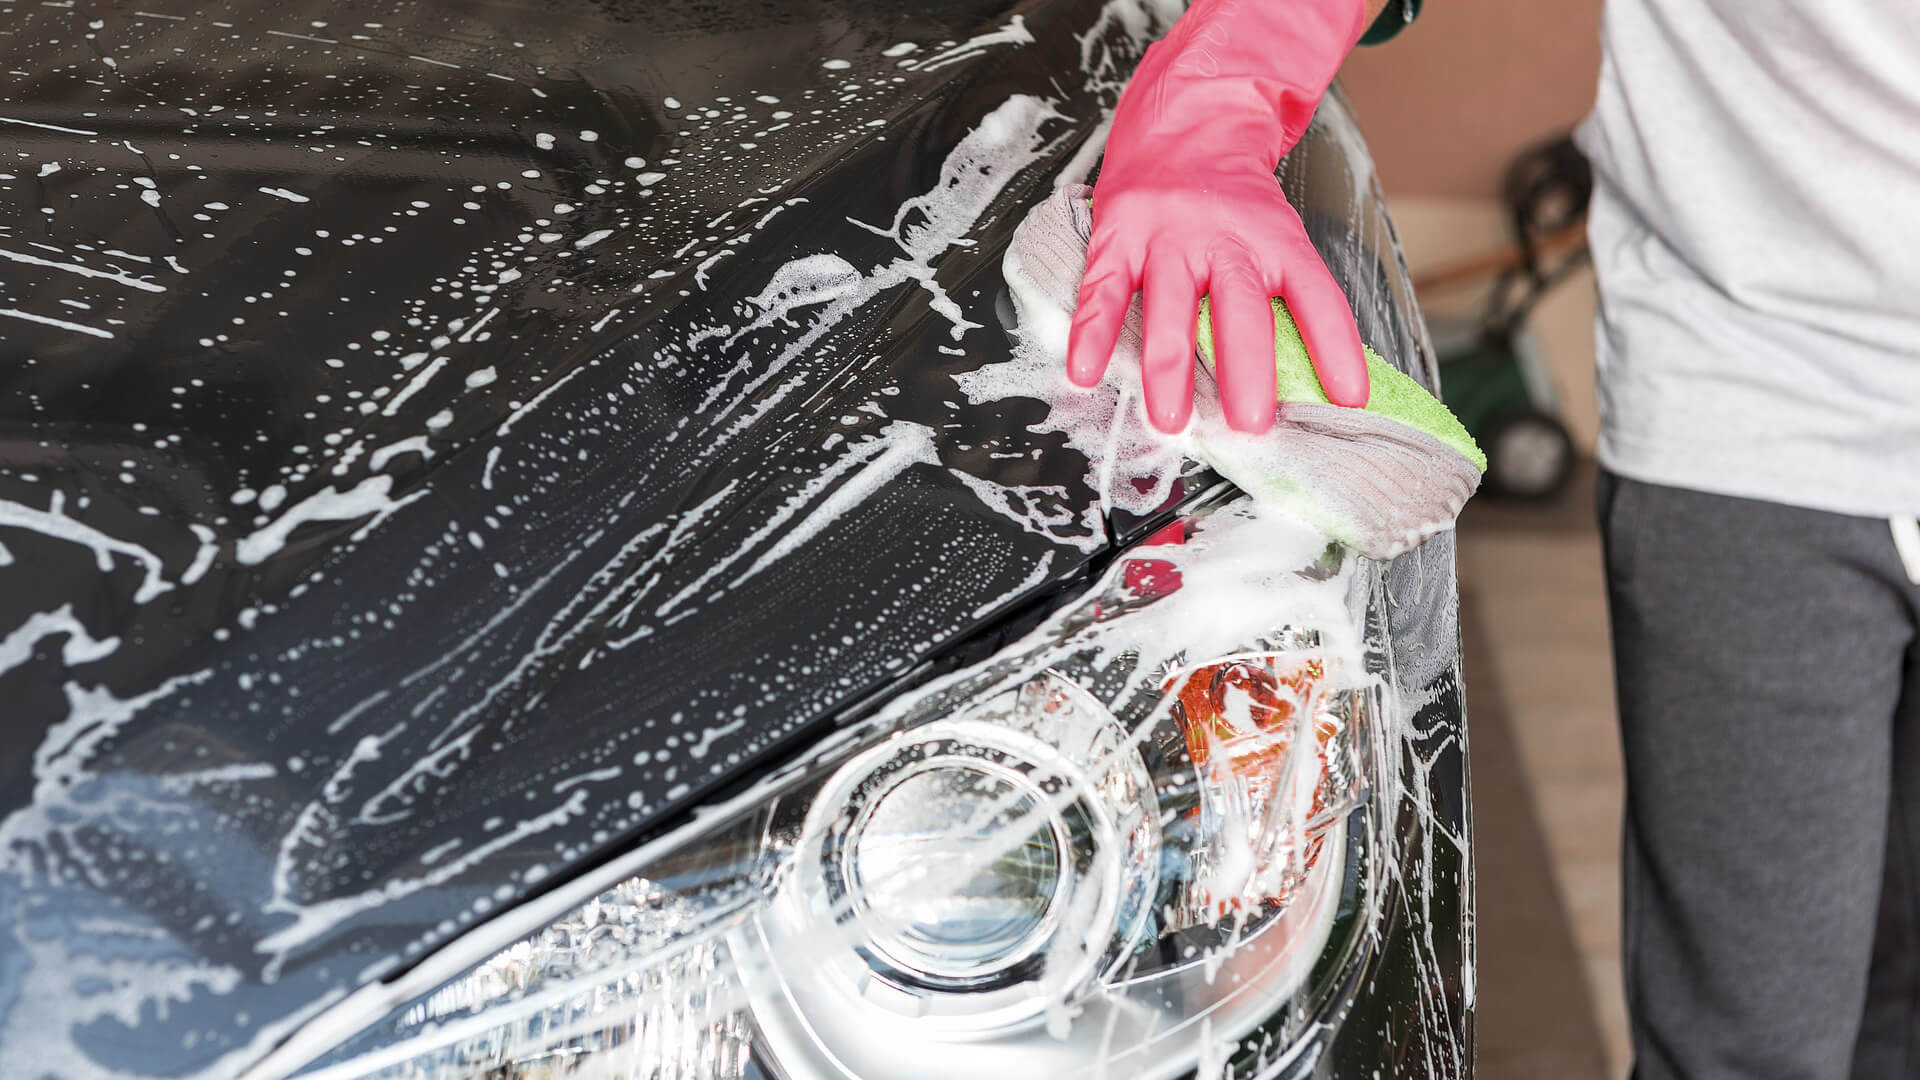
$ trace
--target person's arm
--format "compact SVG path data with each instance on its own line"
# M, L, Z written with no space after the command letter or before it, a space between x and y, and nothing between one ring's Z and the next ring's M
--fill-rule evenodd
M1301 137L1345 56L1379 19L1405 18L1407 0L1195 0L1164 40L1150 47L1117 106L1093 201L1093 235L1069 345L1068 375L1081 386L1097 383L1108 364L1133 294L1141 293L1144 311L1143 380L1148 416L1163 431L1181 430L1191 416L1197 304L1203 292L1211 295L1218 377L1227 420L1235 429L1258 432L1270 429L1277 409L1271 296L1283 296L1292 310L1329 401L1345 406L1364 406L1369 392L1364 355L1351 309L1273 176L1280 159Z

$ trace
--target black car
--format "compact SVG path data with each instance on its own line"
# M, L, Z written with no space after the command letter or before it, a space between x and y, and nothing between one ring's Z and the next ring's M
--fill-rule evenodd
M0 914L0 1077L577 1076L663 1077L1461 1077L1471 1073L1473 905L1451 535L1383 566L1334 547L1193 463L1148 474L1089 434L1088 415L1124 421L1125 401L1063 395L1016 320L1000 267L1023 212L1097 167L1100 125L1145 46L1179 11L1164 0L222 0L0 0ZM1336 94L1280 174L1375 348L1431 387L1433 360L1357 126Z

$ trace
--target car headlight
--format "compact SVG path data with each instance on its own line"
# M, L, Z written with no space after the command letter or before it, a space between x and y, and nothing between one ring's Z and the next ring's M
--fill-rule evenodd
M308 1074L332 1077L617 1077L734 1080L750 1075L863 1078L1063 1075L1170 1076L1222 1061L1256 1028L1268 1057L1286 1052L1334 980L1326 961L1332 927L1364 906L1370 725L1383 683L1367 669L1355 567L1305 529L1235 502L1200 511L1122 557L1093 591L996 656L912 693L751 791L647 848L625 878L398 1008L316 1062Z

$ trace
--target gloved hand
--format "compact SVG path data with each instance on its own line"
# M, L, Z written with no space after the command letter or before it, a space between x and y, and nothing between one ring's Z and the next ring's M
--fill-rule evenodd
M1221 395L1228 423L1239 431L1266 432L1275 420L1276 378L1270 296L1284 296L1296 319L1323 387L1334 404L1363 407L1369 392L1364 354L1348 301L1319 256L1273 175L1280 160L1304 133L1338 68L1367 27L1365 0L1196 0L1164 39L1150 48L1118 103L1094 195L1091 245L1070 337L1068 376L1082 387L1096 384L1107 366L1134 292L1144 297L1143 381L1149 418L1163 432L1183 429L1191 413L1198 300L1210 292Z

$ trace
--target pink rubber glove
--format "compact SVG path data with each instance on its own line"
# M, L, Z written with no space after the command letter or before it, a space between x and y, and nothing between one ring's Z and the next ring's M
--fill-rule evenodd
M1229 425L1244 432L1265 432L1274 422L1276 387L1271 296L1283 296L1294 314L1323 387L1332 403L1364 406L1370 389L1361 344L1348 300L1320 258L1273 175L1281 158L1303 135L1338 68L1367 27L1365 0L1196 0L1163 41L1151 46L1118 103L1093 201L1092 239L1070 338L1068 376L1082 387L1097 384L1109 361L1134 292L1143 296L1144 329L1143 378L1148 416L1163 432L1183 429L1192 410L1198 300L1210 292L1221 396Z

